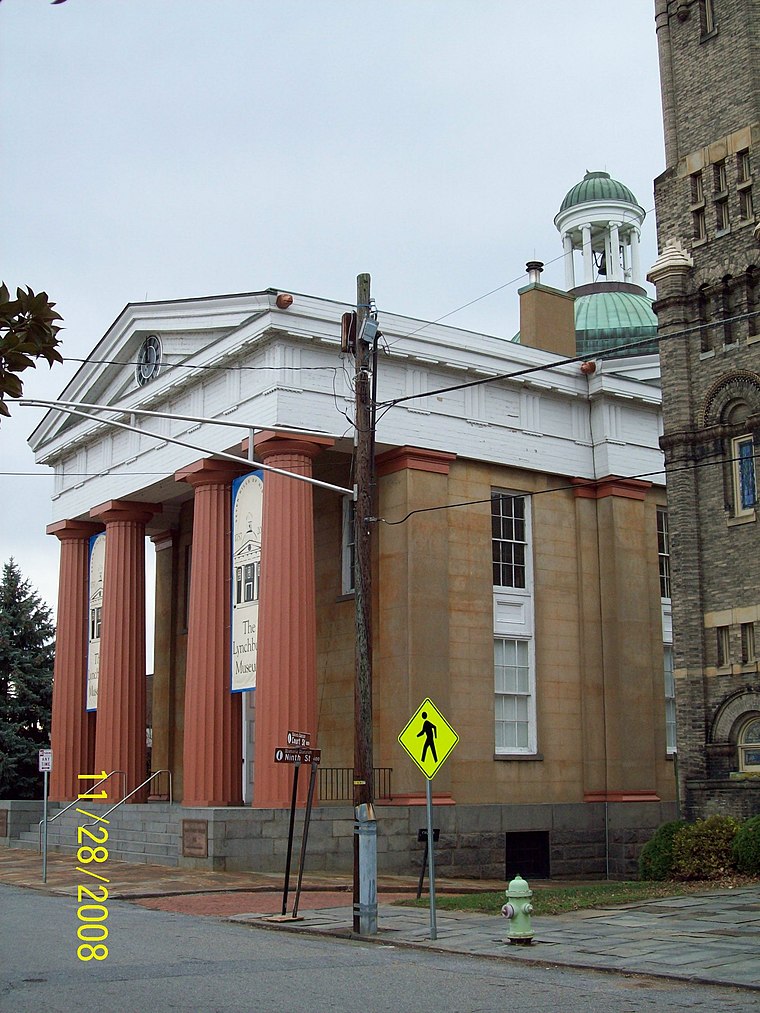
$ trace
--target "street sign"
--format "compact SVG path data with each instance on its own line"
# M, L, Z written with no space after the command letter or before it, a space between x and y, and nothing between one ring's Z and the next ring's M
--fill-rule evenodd
M38 752L38 768L39 772L52 771L52 749L40 749Z
M306 733L302 732L289 730L287 734L287 742L289 747L310 747L310 733Z
M398 741L421 770L428 780L432 780L445 760L459 741L459 737L430 699L426 698L418 708L399 736Z
M321 749L280 747L275 750L274 759L274 763L298 763L309 764L313 762L319 763L321 760Z

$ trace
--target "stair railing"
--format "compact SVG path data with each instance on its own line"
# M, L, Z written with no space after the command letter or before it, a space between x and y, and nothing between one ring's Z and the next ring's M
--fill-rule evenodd
M126 773L121 770L114 770L109 773L88 790L88 794L92 794L95 788L106 782L111 777L116 774L122 775L122 793L126 788ZM71 802L63 809L58 812L47 820L48 825L73 807L81 804L82 800L78 799ZM45 822L43 818L38 825L38 852L42 851L42 828Z
M138 792L161 774L168 774L169 780L169 803L173 804L172 779L172 774L170 770L166 769L162 769L154 772L144 781L103 814L104 815L93 822L81 825L84 827L94 827L127 801Z

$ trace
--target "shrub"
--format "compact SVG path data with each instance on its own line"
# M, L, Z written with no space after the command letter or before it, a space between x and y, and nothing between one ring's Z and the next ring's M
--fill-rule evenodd
M760 815L748 819L741 824L733 842L733 858L738 870L750 875L760 875Z
M670 879L673 862L673 838L680 829L688 825L685 821L677 820L661 825L650 840L643 847L639 857L639 879L660 881Z
M706 880L717 879L734 871L733 852L733 843L740 825L733 817L716 815L683 827L677 831L673 839L672 848L673 859L672 874L674 878L681 880Z

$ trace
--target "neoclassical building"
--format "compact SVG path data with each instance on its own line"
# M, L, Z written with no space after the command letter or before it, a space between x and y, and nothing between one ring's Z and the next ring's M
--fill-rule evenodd
M373 554L374 754L381 868L409 871L415 850L407 838L425 785L396 738L423 698L431 697L461 740L433 782L436 811L448 843L442 870L501 875L517 854L543 873L630 873L638 842L674 810L672 706L663 651L670 638L659 386L654 356L577 361L573 295L543 286L535 265L521 294L521 343L381 312ZM124 770L129 789L143 781L146 764L145 604L154 598L155 644L150 738L152 769L173 772L173 811L213 820L246 807L253 822L289 806L292 770L272 759L288 730L307 731L322 752L319 811L341 813L332 834L352 837L337 777L353 764L354 608L352 558L353 359L340 346L341 303L268 289L262 292L127 305L29 440L39 461L55 470L51 533L60 542L60 587L53 713L53 798L75 798L79 772ZM246 853L222 852L221 831L209 843L220 866L279 868L276 843L255 840ZM156 555L156 587L145 588L145 548ZM325 850L325 867L350 861ZM634 253L620 261L637 271Z

